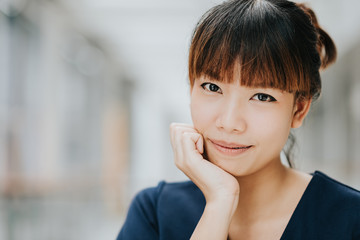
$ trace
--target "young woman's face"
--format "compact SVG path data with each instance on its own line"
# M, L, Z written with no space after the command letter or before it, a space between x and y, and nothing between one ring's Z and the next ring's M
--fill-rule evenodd
M294 118L296 111L293 94L276 89L266 88L268 89L243 87L238 82L230 83L226 83L210 80L207 78L203 77L195 80L191 90L191 111L194 127L203 135L207 158L216 165L235 176L242 176L250 174L275 164L279 165L280 159L280 154L287 140L291 127L294 126Z

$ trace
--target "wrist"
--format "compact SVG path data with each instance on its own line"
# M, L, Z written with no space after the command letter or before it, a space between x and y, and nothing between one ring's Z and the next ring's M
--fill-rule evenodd
M219 196L210 200L207 200L206 203L205 210L206 210L213 213L211 214L217 215L220 217L228 218L231 219L237 207L238 203L239 196L238 194L234 195L227 195Z
M217 190L219 191L215 191L211 194L207 194L209 195L205 196L206 200L207 203L211 203L215 205L218 203L219 204L231 204L236 202L237 203L239 197L240 191L238 184L236 184L236 186L232 188Z

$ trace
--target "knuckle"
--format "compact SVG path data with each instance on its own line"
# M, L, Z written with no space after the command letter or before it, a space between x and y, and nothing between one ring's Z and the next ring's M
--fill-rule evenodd
M177 123L174 123L174 122L170 124L170 129L175 129L177 125Z
M191 135L189 133L185 132L186 133L182 133L182 135L181 139L182 143L184 143L188 141L191 137Z
M192 137L194 134L195 133L189 132L184 132L181 134L185 137Z

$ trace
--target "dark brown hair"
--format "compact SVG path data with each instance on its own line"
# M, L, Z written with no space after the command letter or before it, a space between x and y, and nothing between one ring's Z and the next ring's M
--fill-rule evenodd
M189 78L191 87L196 79L203 75L219 81L232 82L233 78L234 64L240 64L240 84L245 86L277 88L286 91L295 93L297 97L317 98L321 90L321 82L319 70L325 67L336 60L336 48L330 36L319 26L314 12L303 4L298 4L284 0L231 0L214 7L204 14L197 25L193 34L189 55Z
M198 23L194 31L189 53L189 77L191 87L196 79L205 75L218 81L230 82L234 81L233 77L235 64L239 64L240 70L240 84L252 87L265 87L276 88L293 93L296 99L316 99L321 93L321 82L319 70L325 68L336 59L336 48L330 36L320 27L313 11L304 4L298 4L285 0L231 0L214 7L204 14ZM294 137L290 134L285 153L290 167L292 166L290 158L292 148L294 144Z

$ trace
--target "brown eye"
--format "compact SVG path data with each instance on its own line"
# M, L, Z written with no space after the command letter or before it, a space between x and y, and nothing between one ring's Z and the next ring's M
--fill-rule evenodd
M211 83L205 83L201 84L201 87L205 90L212 92L215 92L222 93L220 87L215 84Z
M278 101L275 98L267 94L259 93L257 95L256 93L253 97L254 100L258 100L264 102L271 102Z

